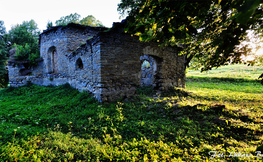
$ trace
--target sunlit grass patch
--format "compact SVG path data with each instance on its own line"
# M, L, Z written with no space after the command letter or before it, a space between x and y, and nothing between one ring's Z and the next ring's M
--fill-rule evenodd
M189 77L193 76L200 77L207 77L205 76L211 77L228 78L245 79L254 80L258 78L263 72L263 70L261 66L248 66L240 64L236 65L232 65L222 66L220 68L216 68L212 70L205 72L201 73L200 71L188 70L187 76L188 75Z
M239 65L220 68L204 76L200 76L190 71L187 78L186 89L172 88L158 95L151 87L138 88L136 97L122 101L110 103L99 103L87 93L81 93L67 85L55 87L42 87L34 85L17 88L11 88L0 91L0 159L4 161L100 161L225 161L258 161L255 152L256 148L263 142L263 120L262 85L249 77L227 77L228 70L240 68ZM255 155L252 157L216 157L211 159L211 151L217 151L227 156L234 152Z
M258 109L259 111L262 106L262 98L263 86L259 83L253 80L243 80L243 81L238 78L226 78L226 79L210 77L210 82L208 77L197 77L189 73L190 77L187 77L189 81L187 85L187 90L194 92L193 98L201 101L205 100L207 101L216 102L220 101L220 103L228 104L233 106L239 107L243 109ZM225 81L227 79L231 79L231 82ZM228 67L231 68L232 66ZM251 74L246 74L249 75Z

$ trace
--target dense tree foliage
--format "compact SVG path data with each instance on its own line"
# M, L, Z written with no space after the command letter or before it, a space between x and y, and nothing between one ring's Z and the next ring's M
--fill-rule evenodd
M5 41L3 40L5 40L6 30L4 24L4 22L2 21L0 21L0 75L4 73L5 73L5 64L7 55L5 47L6 47Z
M0 35L1 39L2 37L6 32L6 29L4 25L4 21L1 21L0 19Z
M127 13L129 15L127 18L128 23L127 30L130 33L140 36L140 39L144 41L149 41L151 40L160 42L164 45L176 45L183 48L180 54L184 54L186 58L185 66L189 66L190 61L194 58L201 64L203 70L208 70L214 67L218 67L231 60L233 63L237 63L241 61L240 57L242 52L235 50L237 45L243 40L247 34L246 30L254 30L257 34L262 28L263 9L260 0L220 0L216 1L212 0L175 0L171 1L167 0L122 0L117 9L123 14Z
M0 20L0 79L0 87L6 86L8 82L8 73L6 67L7 60L9 55L9 50L12 48L16 48L16 54L14 58L18 60L30 60L31 64L29 65L34 65L35 63L35 59L40 57L38 39L40 32L35 21L33 20L29 20L31 21L25 21L21 24L18 24L14 26L12 26L11 30L7 33L4 26L4 22Z
M18 24L14 26L12 26L10 32L9 30L9 35L10 41L12 44L12 45L16 43L16 44L20 45L24 45L27 43L32 45L38 43L38 39L40 32L35 21L33 20L29 20L31 21L25 21L21 24Z
M8 34L11 45L17 49L15 59L20 60L29 60L33 63L35 59L40 57L39 46L38 39L40 32L34 20L29 20L31 21L24 21L22 24L18 24L12 27Z
M53 22L52 21L48 21L47 25L46 26L47 29L53 26Z
M87 16L81 20L80 19L80 24L84 25L91 26L103 27L102 21L101 23L98 19L97 21L96 19L93 15L89 15Z
M58 20L54 23L57 25L64 25L64 26L70 23L78 23L81 16L79 14L75 13L74 14L66 15L68 16L63 16Z
M0 87L5 87L8 83L8 74L6 68L6 62L8 54L8 51L6 39L7 38L6 31L4 24L4 22L0 20Z
M62 25L64 26L70 23L75 23L83 25L92 26L103 26L102 23L93 16L92 15L88 15L88 16L80 20L81 16L79 14L75 13L73 14L72 14L65 16L62 17L54 23L57 25ZM47 25L47 27L50 27L50 25Z

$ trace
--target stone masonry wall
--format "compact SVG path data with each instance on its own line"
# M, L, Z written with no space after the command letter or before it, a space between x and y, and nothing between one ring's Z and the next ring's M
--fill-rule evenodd
M42 84L43 66L43 62L42 60L38 62L38 66L29 68L29 69L25 67L25 63L21 62L14 62L9 60L8 63L9 85L15 87L22 86L30 82L33 82L37 84Z
M72 24L65 27L60 27L52 28L46 31L40 35L40 42L41 46L40 51L41 56L44 60L44 69L43 69L45 73L54 73L53 68L54 70L53 64L54 58L52 58L52 53L55 49L56 50L57 58L59 58L56 63L57 69L57 73L65 75L68 75L70 69L68 65L69 60L66 56L70 55L73 52L79 47L83 44L85 44L87 39L89 39L98 34L101 30L106 30L103 28L94 28L84 27L80 25L74 24L75 25ZM49 49L54 48L51 50Z
M35 84L42 85L59 85L68 83L73 87L82 91L89 91L100 101L115 101L124 97L129 97L135 94L136 88L142 86L142 73L141 66L144 60L150 61L152 66L151 73L151 79L152 87L156 89L163 90L173 86L181 87L185 87L184 56L177 56L177 48L171 47L160 48L157 43L149 42L140 42L138 37L133 37L123 32L123 24L117 22L114 27L108 32L104 32L106 28L97 28L85 27L80 25L72 24L65 27L55 27L48 30L40 35L40 51L43 61L36 67L31 68L32 73L22 76L21 70L21 66L16 66L10 62L8 65L9 69L10 86L20 86L25 84L30 81Z
M141 60L141 56L148 55L156 58L157 63L156 76L156 83L155 87L161 90L168 89L169 87L176 86L184 87L184 71L177 66L181 66L180 62L184 62L184 58L177 55L177 49L174 47L170 47L160 48L157 43L149 42L140 42L138 37L132 37L129 35L117 30L110 33L101 33L101 63L102 97L102 101L113 101L118 99L122 97L127 97L132 96L135 92L137 87L140 87L141 83L141 67L143 60ZM177 75L178 72L182 75Z
M101 100L100 96L101 92L100 90L101 76L100 47L100 43L97 38L91 40L92 44L86 43L88 44L83 45L72 54L69 58L70 61L69 66L71 78L70 82L69 80L70 85L71 85L77 89L91 92L99 101ZM84 67L80 68L79 69L79 64L77 64L81 61Z

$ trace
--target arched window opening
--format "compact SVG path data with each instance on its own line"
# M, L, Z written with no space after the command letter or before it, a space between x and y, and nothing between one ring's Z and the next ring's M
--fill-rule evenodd
M76 70L80 70L83 69L83 63L81 59L82 58L78 58L76 62Z
M48 49L47 67L48 73L57 73L58 71L58 56L57 51L55 46L53 46Z

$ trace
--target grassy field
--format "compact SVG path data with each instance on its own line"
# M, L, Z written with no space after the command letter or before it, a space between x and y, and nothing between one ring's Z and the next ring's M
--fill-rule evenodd
M177 161L262 161L263 154L255 153L257 146L262 145L263 135L263 101L263 86L255 80L263 71L262 67L251 67L240 65L232 65L223 67L204 73L193 71L188 71L186 89L172 89L156 96L150 88L141 88L136 91L138 95L126 101L121 101L113 103L98 103L87 93L81 93L67 85L55 87L42 87L33 85L17 88L1 89L0 94L0 161Z

